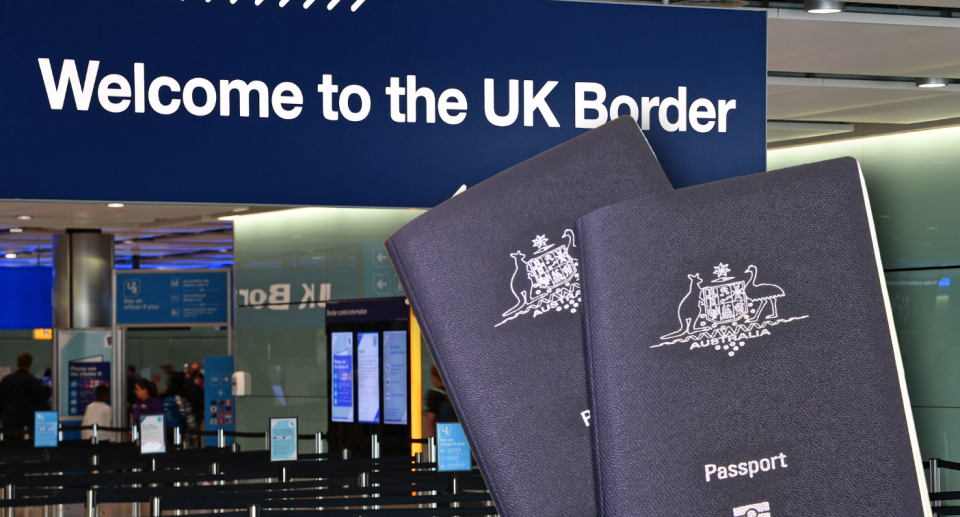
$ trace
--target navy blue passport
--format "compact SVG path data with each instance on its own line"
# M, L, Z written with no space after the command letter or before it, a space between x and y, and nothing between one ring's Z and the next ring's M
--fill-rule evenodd
M588 409L580 312L581 298L577 255L579 243L573 229L578 217L602 206L672 188L635 121L624 116L502 172L435 207L400 229L386 241L386 248L403 285L501 517L596 517L590 437L584 413Z
M856 160L842 158L642 197L598 210L578 220L584 310L583 316L601 516L791 517L800 516L930 516L929 502L864 183Z

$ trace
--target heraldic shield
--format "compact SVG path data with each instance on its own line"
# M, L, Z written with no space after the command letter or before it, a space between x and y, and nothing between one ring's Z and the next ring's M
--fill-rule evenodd
M530 295L531 300L540 294L542 290L549 290L558 287L571 280L577 272L574 262L568 253L567 246L563 245L544 254L533 258L526 262L527 275L531 282Z
M703 317L711 323L724 323L737 320L747 314L748 308L748 300L746 292L746 284L743 280L725 284L702 287L699 294Z

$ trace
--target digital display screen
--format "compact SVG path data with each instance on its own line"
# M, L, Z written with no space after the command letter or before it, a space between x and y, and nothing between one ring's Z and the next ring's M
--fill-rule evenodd
M353 392L353 332L334 332L332 336L331 385L331 421L350 423L354 421Z
M380 423L380 375L379 332L357 332L357 361L358 411L358 422L363 423Z
M407 331L383 331L383 368L384 386L383 390L384 424L406 425L408 421L407 374Z

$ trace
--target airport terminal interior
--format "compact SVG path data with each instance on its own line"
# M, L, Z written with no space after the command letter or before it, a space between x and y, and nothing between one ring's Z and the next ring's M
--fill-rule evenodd
M145 201L142 195L72 199L62 194L24 198L4 194L23 177L45 171L0 170L0 377L24 367L46 387L43 409L58 412L61 445L91 441L89 405L109 400L105 428L135 428L139 414L163 414L178 436L166 434L166 448L263 451L283 445L274 430L290 422L297 437L290 456L318 454L359 458L428 455L439 421L456 421L437 401L443 384L384 243L391 235L435 206L347 202L259 202L252 196L217 195ZM864 2L721 0L575 2L579 4L638 4L638 8L724 12L752 10L766 13L766 169L775 170L850 155L858 160L866 184L921 457L960 463L960 294L960 204L960 3L955 0L869 0ZM383 0L316 2L257 0L258 9L353 14L374 13ZM317 168L300 179L320 189L333 177L354 171ZM57 77L62 58L76 57L82 80L89 54L47 50ZM960 470L941 469L936 482L942 491L960 490ZM109 502L106 489L99 509L105 515L130 515L126 502ZM97 442L131 442L134 431L97 431ZM49 506L75 516L90 506L65 500ZM224 185L234 181L229 170L204 170ZM258 475L251 483L285 481L285 472ZM630 67L636 49L621 49L621 67ZM341 116L356 116L357 105L340 100ZM40 71L24 80L43 93ZM736 55L743 50L712 39L709 43ZM16 509L16 515L41 515L45 508ZM476 476L463 482L482 492L483 480ZM202 142L176 153L203 153ZM18 433L3 422L4 441ZM151 499L133 513L147 515ZM835 290L858 289L839 280ZM282 112L275 90L273 109ZM820 11L813 4L840 7ZM100 109L95 95L90 113ZM290 56L293 68L305 64ZM412 181L397 175L397 185Z

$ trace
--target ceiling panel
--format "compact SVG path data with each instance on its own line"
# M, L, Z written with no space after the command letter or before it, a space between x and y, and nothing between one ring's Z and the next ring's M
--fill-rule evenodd
M842 88L768 85L768 118L778 120L795 120L908 124L955 117L960 117L960 92L941 92L916 89L905 90L858 88Z
M917 6L943 8L960 8L960 1L956 0L868 0L863 3L876 4L910 6Z
M903 25L800 20L771 18L769 22L768 70L780 71L886 76L960 77L960 27L928 27Z

